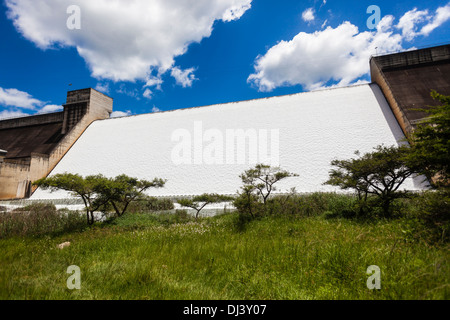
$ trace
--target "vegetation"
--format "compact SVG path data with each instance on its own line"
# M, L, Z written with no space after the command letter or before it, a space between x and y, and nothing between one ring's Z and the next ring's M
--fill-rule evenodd
M243 183L241 190L237 197L234 201L233 204L240 213L244 215L248 215L252 218L265 214L268 208L267 203L272 192L277 190L275 184L286 178L297 176L297 174L289 172L280 168L262 164L255 165L255 167L245 171L240 177Z
M165 184L166 181L155 177L154 181L141 180L124 175L120 175L113 179L110 179L108 184L105 184L99 194L102 197L109 200L115 211L117 216L122 216L126 211L131 202L143 196L145 191L151 188L162 188Z
M166 211L174 209L174 204L172 200L168 198L159 198L146 196L142 196L135 200L136 201L131 202L127 209L127 212L132 213L142 213L160 211Z
M395 199L406 197L408 193L399 191L400 185L415 172L408 165L408 157L411 149L407 146L394 147L378 146L373 152L367 153L361 156L358 151L354 153L360 157L347 160L332 160L331 165L337 168L330 171L330 179L324 183L330 185L337 186L345 190L355 190L359 200L359 213L362 214L367 207L368 195L374 195L376 200L376 204L381 207L385 216L391 216L391 205Z
M260 164L240 175L243 185L233 203L237 211L207 218L199 216L201 211L208 203L230 201L230 197L208 194L177 201L183 206L197 210L194 218L185 210L175 210L172 200L148 197L143 194L147 189L163 187L166 181L156 178L151 182L122 175L112 179L99 175L84 177L66 173L38 181L35 185L53 190L63 189L83 198L89 227L82 222L82 215L66 210L56 210L55 205L37 204L9 212L0 206L0 299L232 299L450 299L449 235L450 227L449 156L450 98L433 92L433 96L443 104L430 109L431 117L415 130L412 147L394 147L378 146L371 152L346 160L334 160L327 184L354 191L354 194L323 193L297 194L293 188L289 194L274 195L278 181L297 175L279 168ZM417 172L431 178L435 190L412 194L399 191L403 182ZM82 271L81 290L70 291L66 285L67 275L65 271L69 265L78 265ZM381 290L368 290L366 268L373 264L381 269ZM93 215L96 210L114 211L116 218L96 223ZM57 245L66 241L72 242L69 248L57 249ZM381 209L382 215L372 214Z
M426 175L436 188L449 188L450 184L450 96L445 96L433 91L431 95L435 99L441 102L441 105L431 107L422 110L428 113L430 117L420 124L413 134L412 137L413 152L411 154L411 161L419 170L422 174Z
M410 226L405 219L383 219L371 222L336 217L330 218L324 213L306 217L306 207L301 216L267 215L248 223L244 232L238 228L239 215L235 213L206 218L184 220L173 214L128 214L108 222L88 227L84 231L41 237L13 237L0 241L0 299L195 299L259 300L266 299L450 299L449 266L449 255L447 247L431 245L420 238L411 237ZM367 277L366 270L372 264L381 268L381 290L369 290L366 286ZM68 275L66 271L71 264L81 268L81 290L69 290L66 286ZM330 204L342 196L324 193L322 201ZM60 250L55 246L66 241L71 241L70 247ZM303 196L305 202L312 204L319 196Z
M203 195L195 196L191 199L186 198L180 199L177 201L181 206L191 208L195 210L196 210L195 218L198 219L200 212L206 205L214 203L228 202L234 199L233 197L223 195L215 194L201 194Z
M0 213L0 239L16 236L37 236L61 234L84 229L86 225L82 216L77 212L64 209L57 210L55 206L51 204L39 203L16 209L10 212Z
M123 175L118 176L114 178L107 178L102 175L92 175L84 178L77 174L64 173L41 179L34 183L36 186L54 191L59 189L71 192L75 196L81 197L84 202L88 224L92 225L95 221L94 213L100 210L107 211L110 204L113 207L118 217L125 213L130 203L139 197L143 196L143 192L150 188L158 188L163 187L166 181L156 178L153 181L141 180Z

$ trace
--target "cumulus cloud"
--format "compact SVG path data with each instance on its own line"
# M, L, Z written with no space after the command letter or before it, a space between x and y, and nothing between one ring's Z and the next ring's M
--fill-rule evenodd
M349 22L344 22L335 28L329 26L323 30L312 33L299 32L292 40L280 42L272 47L263 55L257 57L254 64L255 72L248 77L247 82L257 87L259 91L271 91L277 87L286 86L300 85L307 90L314 90L334 86L345 86L357 83L367 76L370 70L368 61L373 54L399 51L404 49L402 45L403 41L411 39L419 34L426 35L449 19L450 7L447 5L436 10L435 14L430 16L426 11L411 10L404 14L400 19L398 24L394 27L394 17L389 15L384 17L378 25L375 31L368 31L360 32L358 27ZM417 26L419 22L428 23L418 31ZM395 30L402 30L396 34Z
M143 87L154 87L158 90L161 90L161 86L163 82L163 81L160 76L154 77L156 76L149 76L146 81L146 85Z
M8 119L22 117L30 115L21 111L17 110L2 110L4 111L0 111L0 120L4 119Z
M63 106L59 105L47 105L45 106L36 113L41 114L42 114L58 112L63 110Z
M226 22L238 19L251 7L251 0L155 0L151 1L143 0L94 0L5 0L9 19L13 20L15 27L23 36L40 48L45 49L62 46L76 47L79 54L86 62L94 78L121 81L147 80L154 70L161 74L172 68L176 57L184 54L191 43L198 42L211 35L214 22L219 19ZM81 10L81 30L70 30L66 27L69 16L65 12L70 5L78 5Z
M151 99L153 95L153 92L149 89L148 88L144 91L143 96L144 97L148 99Z
M40 114L56 112L60 111L64 108L61 105L47 104L43 101L33 98L33 96L26 92L13 88L5 89L0 87L0 107L6 108L0 112L0 119L20 117L27 116L33 114ZM20 109L24 109L28 112L26 112Z
M389 31L394 17L388 16L381 21L376 32L359 32L358 27L348 22L344 22L336 28L328 27L322 31L317 31L313 34L301 32L290 41L282 41L268 50L266 54L257 58L255 64L255 73L249 76L248 81L258 87L260 91L270 91L277 87L288 85L295 85L299 84L309 91L323 87L330 80L338 81L340 86L347 85L366 74L369 68L368 61L377 46L379 51L393 51L401 49L401 35L394 35Z
M161 110L155 106L154 105L151 111L153 113L161 112Z
M434 30L446 22L450 19L450 3L443 7L439 7L434 14L429 14L428 10L419 11L415 8L407 12L400 18L399 23L395 26L401 30L402 34L408 42L419 36L427 36Z
M314 20L315 18L314 13L314 9L312 8L307 8L302 14L302 19L306 22L310 22Z
M438 8L435 15L430 19L428 24L422 27L421 31L421 35L428 35L435 29L443 24L449 20L450 20L450 3L446 5L446 6Z
M111 113L110 118L113 118L124 117L132 115L132 112L129 110L125 111L115 111Z
M10 107L10 106L14 107L27 109L34 110L38 107L43 105L44 103L38 99L34 99L31 95L25 92L15 89L4 89L0 87L0 106Z
M418 34L417 29L417 24L418 24L428 19L428 10L418 11L416 7L406 13L400 18L399 22L396 27L402 31L402 35L406 40L410 41L415 38Z
M194 80L197 80L193 72L195 71L194 68L191 68L184 70L179 69L181 68L175 67L171 70L171 76L175 78L177 84L178 84L185 88L187 87L191 87Z
M103 93L108 94L110 90L109 85L108 83L98 83L95 88L95 90L96 90Z

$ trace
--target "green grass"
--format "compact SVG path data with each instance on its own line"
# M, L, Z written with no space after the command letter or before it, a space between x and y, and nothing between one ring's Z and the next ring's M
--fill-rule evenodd
M197 222L171 215L129 214L110 223L96 226L77 232L37 237L15 237L0 240L0 299L187 299L340 299L450 299L450 274L448 245L432 246L419 240L411 240L405 234L403 219L381 220L371 223L339 218L328 219L322 216L300 218L269 216L249 222L243 230L236 228L237 213L202 219ZM366 270L371 264L381 267L381 290L368 290ZM81 290L70 290L65 286L69 275L65 272L71 264L81 268ZM57 244L70 240L71 246L62 250L57 249Z

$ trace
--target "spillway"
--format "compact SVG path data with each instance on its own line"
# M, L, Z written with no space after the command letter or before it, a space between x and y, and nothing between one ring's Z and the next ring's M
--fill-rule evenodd
M168 180L163 189L149 190L149 194L156 196L182 196L206 193L235 194L241 185L239 174L260 162L276 165L299 175L282 181L279 185L279 192L284 192L294 186L298 192L338 191L337 188L323 185L331 168L330 162L334 159L346 159L354 156L355 151L368 152L378 145L397 145L403 143L404 135L379 87L375 84L361 85L209 106L95 121L87 129L49 175L66 172L84 175L100 174L110 177L122 174L150 180L156 177ZM52 192L38 189L30 199L62 199L71 196L64 191ZM410 190L423 189L419 178L406 180L403 187Z

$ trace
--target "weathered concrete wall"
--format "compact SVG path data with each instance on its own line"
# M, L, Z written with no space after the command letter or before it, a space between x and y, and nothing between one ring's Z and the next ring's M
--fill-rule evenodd
M68 93L67 101L64 111L53 114L43 115L0 121L0 127L5 129L18 127L19 126L23 127L43 124L58 121L63 122L63 130L64 136L61 141L57 144L49 154L43 154L31 153L28 157L20 159L4 159L3 163L0 162L0 199L18 199L28 197L36 188L32 186L32 182L47 176L76 141L93 121L101 119L109 118L112 108L113 100L106 96L92 89L84 89L79 91L73 91Z
M30 168L29 164L17 162L4 162L0 164L0 199L16 199L21 198L29 194L27 186L28 185Z
M374 62L376 61L372 59L370 62L371 66L371 76L372 82L376 83L381 89L392 110L392 111L396 118L405 136L408 136L410 132L412 132L413 128L409 120L406 116L402 109L399 105L392 91L387 79L384 76L379 66Z
M444 95L450 95L450 45L442 46L374 57L370 61L372 81L378 84L382 90L394 113L404 133L408 136L414 129L417 123L430 115L417 109L425 109L429 106L437 105L439 102L432 99L430 92L434 90Z
M61 122L63 121L64 113L62 112L57 112L55 113L45 114L26 117L9 119L0 121L0 130L3 129L23 127L28 126L46 124L46 123Z

